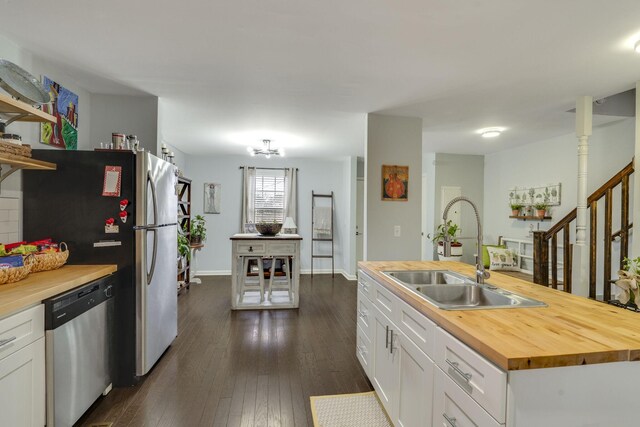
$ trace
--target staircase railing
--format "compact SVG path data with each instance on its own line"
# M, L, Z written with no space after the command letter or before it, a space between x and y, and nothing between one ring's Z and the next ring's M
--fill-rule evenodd
M615 239L620 239L620 267L622 267L623 259L628 256L629 246L629 232L633 226L629 219L629 178L634 173L633 159L629 164L588 197L587 202L590 213L589 253L589 297L595 299L596 295L597 271L597 262L598 202L604 197L604 239L603 296L605 301L611 299L611 286L612 244ZM563 271L562 286L564 291L572 293L572 250L571 237L572 223L577 217L577 209L574 209L547 231L534 231L534 282L543 285L558 289L560 282L558 282L558 233L563 232ZM621 188L620 213L620 230L613 232L612 228L613 220L613 191L619 184Z

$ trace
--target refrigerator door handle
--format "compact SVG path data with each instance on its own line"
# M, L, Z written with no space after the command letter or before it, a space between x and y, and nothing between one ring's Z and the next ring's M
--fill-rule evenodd
M158 220L158 210L156 192L156 187L151 175L151 171L147 171L147 182L150 186L153 205L153 220L152 224L156 224Z
M157 246L158 248L157 239L157 230L155 229L145 229L146 232L153 232L153 250L150 270L147 275L147 286L151 284L155 270L156 265L157 253Z

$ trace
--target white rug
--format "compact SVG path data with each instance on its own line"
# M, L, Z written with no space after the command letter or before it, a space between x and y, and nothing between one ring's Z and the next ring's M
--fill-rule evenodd
M386 414L374 391L370 392L339 395L315 396L310 397L313 420L315 427L393 427Z

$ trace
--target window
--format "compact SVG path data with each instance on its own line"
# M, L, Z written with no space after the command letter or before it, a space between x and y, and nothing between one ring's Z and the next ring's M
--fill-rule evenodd
M268 169L261 169L257 168L255 175L254 214L254 223L267 222L278 222L282 223L284 220L285 196L285 187L286 183L285 174L285 170L281 169L276 170Z

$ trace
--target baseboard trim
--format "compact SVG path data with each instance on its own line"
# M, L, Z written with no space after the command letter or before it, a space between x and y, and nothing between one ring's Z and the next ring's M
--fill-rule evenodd
M194 276L230 276L232 271L228 270L205 270L195 272ZM343 270L335 270L335 274L341 274L346 280L353 281L357 280L357 276L349 274ZM314 269L314 274L331 274L331 269ZM311 274L311 269L305 269L301 270L301 274L307 275Z

